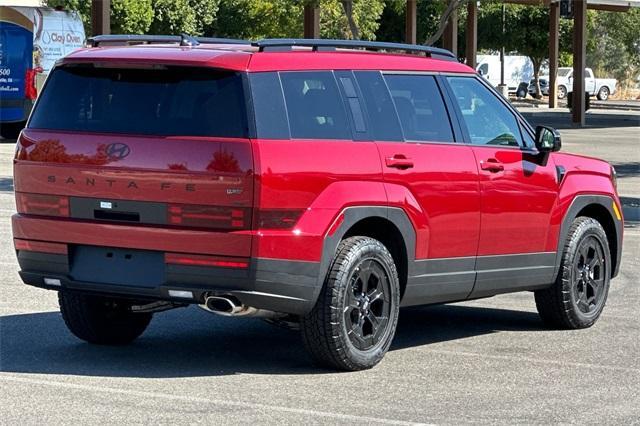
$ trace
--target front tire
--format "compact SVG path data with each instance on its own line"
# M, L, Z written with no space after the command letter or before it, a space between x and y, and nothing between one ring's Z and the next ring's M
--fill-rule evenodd
M125 300L61 291L58 295L60 310L67 328L77 337L90 343L106 345L122 345L130 343L144 332L152 318L152 313L134 313L130 311L131 302Z
M605 86L601 87L597 94L597 99L602 101L606 101L609 98L610 92L609 88Z
M322 366L350 371L362 370L371 368L380 362L389 348L394 337L398 319L400 291L397 269L390 253L382 243L369 237L356 236L344 240L339 245L331 268L327 276L321 293L312 311L301 319L301 327L304 343L314 360Z
M590 217L577 217L571 227L565 244L559 273L555 283L552 287L535 292L535 299L538 312L545 323L555 328L572 329L588 328L596 322L605 306L609 288L611 272L611 257L606 234L600 223Z

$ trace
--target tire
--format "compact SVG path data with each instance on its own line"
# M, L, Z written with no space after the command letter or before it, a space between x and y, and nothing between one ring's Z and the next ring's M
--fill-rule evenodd
M330 368L351 371L363 370L371 368L380 362L391 345L397 325L400 299L400 290L397 270L391 255L385 246L377 240L367 237L357 236L346 239L340 243L331 267L328 273L321 293L312 311L301 319L301 329L304 343L311 356L319 365Z
M59 304L62 316L67 327L75 336L92 344L111 345L122 345L130 343L144 332L152 318L152 313L132 313L129 309L132 302L123 300L61 291L58 295Z
M567 89L564 85L560 85L559 87L558 85L557 96L558 99L562 99L566 98L567 94Z
M602 101L606 101L609 98L610 92L609 88L606 86L602 86L604 87L601 87L597 94L597 99Z
M564 246L562 259L558 276L554 285L546 289L535 291L535 297L536 305L541 318L548 325L555 328L570 329L588 328L596 322L605 306L610 283L611 269L611 256L606 234L600 223L589 217L579 217L574 220L570 229Z
M21 122L13 123L4 123L0 125L0 136L6 139L11 140L16 140L20 132L26 125L26 121Z

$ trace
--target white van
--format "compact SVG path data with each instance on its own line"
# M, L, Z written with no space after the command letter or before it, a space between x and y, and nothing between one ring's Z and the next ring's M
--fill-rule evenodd
M518 55L505 55L504 59L505 63L505 84L508 86L509 92L515 92L521 82L528 82L533 78L534 72L533 64L529 57ZM501 67L500 55L495 54L493 55L478 55L477 62L476 71L491 83L495 87L500 85Z

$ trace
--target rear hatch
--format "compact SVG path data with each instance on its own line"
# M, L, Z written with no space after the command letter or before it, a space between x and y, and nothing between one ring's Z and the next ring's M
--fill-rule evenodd
M15 188L19 213L129 226L150 227L208 231L217 255L249 257L251 249L251 238L247 230L251 228L253 200L253 161L247 126L247 117L241 76L235 72L206 68L153 65L135 66L87 64L69 64L55 69L50 76L29 122L18 143L15 166ZM233 244L224 244L228 233L238 234ZM220 244L215 244L216 235L221 237Z

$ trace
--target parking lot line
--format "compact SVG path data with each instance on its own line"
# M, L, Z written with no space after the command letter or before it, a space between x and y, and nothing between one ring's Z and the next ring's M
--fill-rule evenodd
M279 411L284 413L295 414L360 423L369 423L393 425L425 425L425 423L419 423L357 415L352 415L273 405L217 399L177 395L158 392L139 391L98 386L63 382L51 380L40 380L4 374L0 374L0 381L5 381L35 385L47 386L93 392L123 395L144 398L151 398L202 404L232 407L247 409Z
M429 349L428 352L444 355L449 355L484 358L502 360L524 361L528 362L545 364L549 364L572 367L583 368L588 368L608 370L621 371L640 374L640 368L633 368L617 366L574 362L550 360L548 359L537 358L518 356L498 355L486 354L460 351L438 350Z

